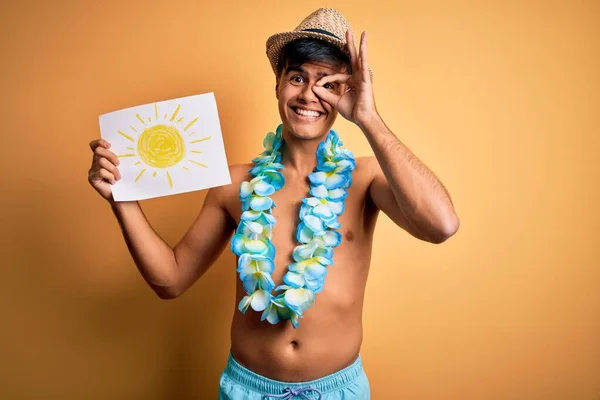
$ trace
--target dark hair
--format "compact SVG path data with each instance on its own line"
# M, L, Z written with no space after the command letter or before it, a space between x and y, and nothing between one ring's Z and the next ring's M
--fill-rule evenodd
M345 65L347 73L352 73L350 59L343 51L333 45L321 40L309 38L305 38L295 40L287 44L283 49L277 65L277 77L280 76L287 62L288 67L291 66L300 67L304 62L319 61L325 62L338 66Z

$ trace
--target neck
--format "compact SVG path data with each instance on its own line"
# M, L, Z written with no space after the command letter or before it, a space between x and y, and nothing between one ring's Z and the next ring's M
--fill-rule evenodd
M301 176L305 176L312 173L317 164L316 154L318 146L327 136L320 137L313 139L299 139L288 133L284 128L283 137L284 142L281 148L281 152L282 158L281 162L284 166L286 170L290 170L294 171Z

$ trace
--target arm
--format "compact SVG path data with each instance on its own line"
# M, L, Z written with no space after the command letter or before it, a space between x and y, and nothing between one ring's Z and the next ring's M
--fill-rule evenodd
M374 151L376 159L382 171L375 170L369 191L374 203L384 211L397 224L408 231L414 236L433 243L441 243L456 232L459 226L459 220L455 213L449 195L439 180L398 139L387 127L377 112L367 57L367 32L361 34L360 54L357 54L352 33L348 29L346 36L352 67L352 74L342 73L325 76L315 83L313 90L316 95L334 107L342 116L358 125L365 135ZM337 83L330 91L323 86L327 83Z
M375 157L368 157L368 167L371 173L371 180L369 185L367 194L377 209L382 211L399 227L406 231L414 237L424 241L428 241L416 228L412 226L398 206L394 195Z
M442 184L429 169L414 156L387 127L381 118L377 115L370 120L359 125L374 151L375 155L371 162L372 180L369 189L369 194L375 205L387 215L400 227L406 230L412 235L420 239L433 243L441 243L454 234L459 226L459 220L455 213L450 197Z
M101 197L109 202L118 221L128 248L137 267L145 280L158 296L164 299L174 298L180 295L208 270L223 250L235 228L235 223L226 210L224 200L228 185L216 187L209 190L200 213L188 231L178 244L173 248L163 241L149 224L137 201L129 202L114 202L111 185L121 178L118 168L119 162L118 157L109 149L112 145L103 139L97 139L90 142L90 147L93 153L92 165L88 173L88 181Z
M235 223L223 207L219 193L222 187L216 187L209 190L199 215L179 243L173 248L163 241L150 225L137 202L112 202L112 208L119 223L126 243L134 261L144 279L160 298L167 299L176 298L182 294L200 277L207 271L222 252L235 228Z

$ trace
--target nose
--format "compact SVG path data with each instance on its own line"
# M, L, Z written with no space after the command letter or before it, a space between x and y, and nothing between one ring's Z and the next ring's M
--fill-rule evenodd
M309 83L301 90L298 96L299 99L303 100L308 103L314 102L318 102L320 100L312 90L314 83L312 84Z

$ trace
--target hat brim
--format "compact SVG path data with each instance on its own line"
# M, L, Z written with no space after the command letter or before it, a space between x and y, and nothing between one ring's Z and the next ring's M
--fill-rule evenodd
M339 49L347 55L349 60L351 57L346 42L329 35L316 32L289 31L275 34L268 38L266 44L266 53L273 71L277 76L277 64L283 48L289 43L298 39L309 38L321 40L333 45ZM369 68L371 79L373 81L373 75L371 69Z

